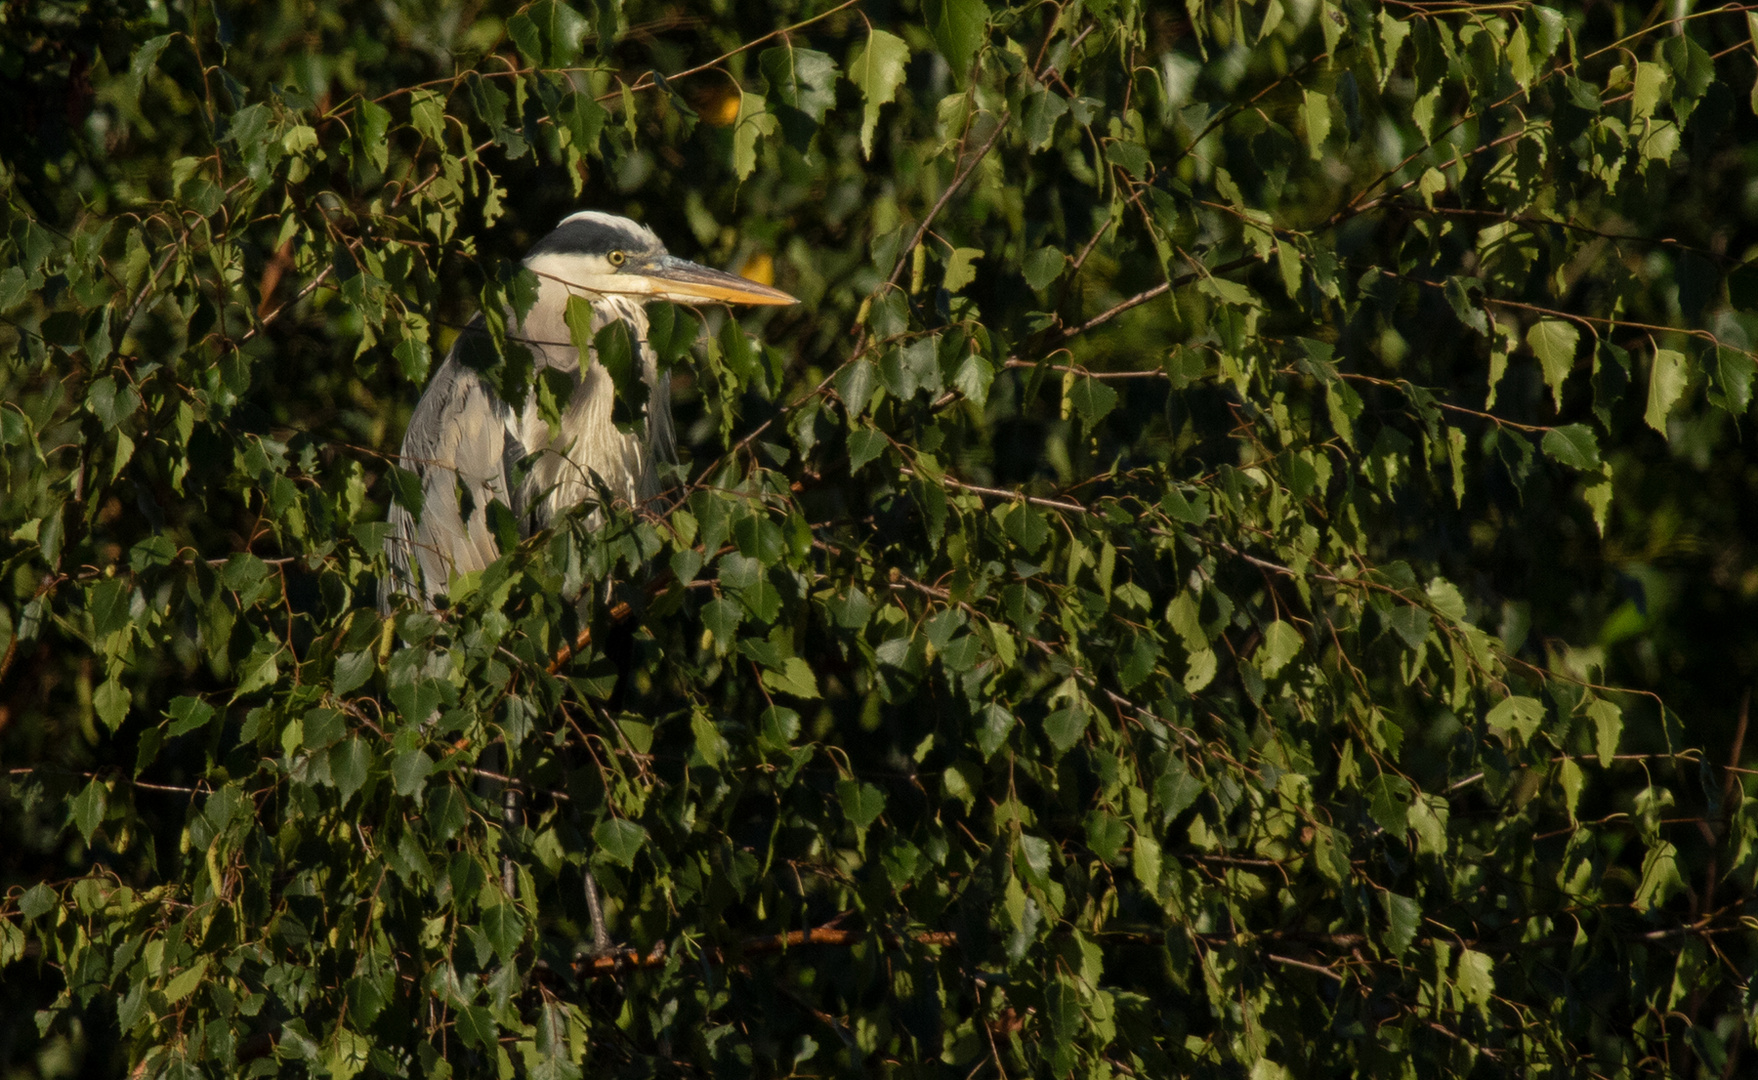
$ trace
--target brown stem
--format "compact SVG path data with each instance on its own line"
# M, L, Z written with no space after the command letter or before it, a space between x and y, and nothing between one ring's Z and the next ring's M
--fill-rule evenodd
M724 947L704 949L703 958L707 963L718 964L781 952L790 948L807 945L851 946L872 936L869 932L822 927L749 939ZM612 974L623 970L663 966L669 956L662 942L646 955L632 949L617 950L609 955L581 959L575 966L578 972L591 975ZM945 947L957 944L957 933L945 931L920 931L905 935L891 934L879 935L893 948L907 941L920 945Z
M920 224L914 236L899 254L896 264L886 282L890 285L896 285L912 252L920 243L941 211L999 140L1011 116L1010 112L1003 112L988 140L971 155L963 168L959 170Z

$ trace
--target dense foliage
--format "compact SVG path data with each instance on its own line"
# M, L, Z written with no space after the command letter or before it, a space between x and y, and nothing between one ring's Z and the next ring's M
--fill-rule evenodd
M0 8L0 755L0 1058L7 1075L631 1075L1736 1076L1758 1059L1758 805L1744 799L1745 694L1758 654L1750 414L1758 320L1758 51L1744 7L1423 3L884 0L541 0L528 4L18 0ZM453 581L445 606L377 611L389 502L420 495L393 455L424 379L467 319L530 302L519 253L581 206L635 216L683 255L775 282L804 303L758 314L653 307L685 452L666 496L522 540L508 527L494 567ZM566 395L510 351L489 372L507 398ZM593 881L614 949L594 945Z

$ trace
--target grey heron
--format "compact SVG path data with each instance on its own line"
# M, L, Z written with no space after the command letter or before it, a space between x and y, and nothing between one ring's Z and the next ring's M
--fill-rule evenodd
M601 484L616 498L639 504L659 493L657 463L676 457L667 383L659 377L644 301L786 305L798 302L786 292L672 256L650 229L624 217L584 210L566 218L528 252L523 264L539 278L536 301L520 321L510 317L506 337L530 349L535 369L552 368L574 377L573 390L554 433L541 415L533 393L519 409L502 400L482 374L468 363L467 349L486 344L480 318L461 334L416 406L401 447L402 463L420 478L424 505L419 520L398 503L391 508L390 576L381 589L380 606L387 611L398 593L428 601L445 594L452 575L484 569L500 555L487 516L491 500L510 508L523 534L547 527L559 514L594 497ZM581 356L564 319L570 296L590 303L593 333L618 320L627 324L648 393L644 431L623 431L612 421L615 381L594 356ZM514 484L515 466L535 454L525 479Z
M624 217L585 210L568 217L531 249L523 263L539 280L536 300L522 318L509 317L506 338L530 350L534 369L551 368L572 376L573 389L554 431L541 414L533 392L519 408L502 399L472 361L492 350L481 315L461 334L418 402L402 443L400 459L420 480L424 500L419 520L399 503L391 508L390 575L381 588L380 608L388 613L399 593L431 604L446 593L453 575L482 570L500 555L487 515L492 501L506 505L524 534L546 527L559 515L606 489L613 498L639 504L659 493L657 463L676 457L667 383L660 376L643 303L652 300L787 305L798 301L780 290L671 256L653 231ZM614 321L626 324L647 393L644 426L628 431L612 421L617 384L596 355L582 355L566 321L568 303L576 295L590 304L593 335ZM596 884L589 869L583 881L597 953L609 951L610 941ZM503 791L503 818L509 826L517 819L517 792L510 785ZM515 890L512 856L502 855L503 889ZM518 465L534 457L525 476L515 484Z

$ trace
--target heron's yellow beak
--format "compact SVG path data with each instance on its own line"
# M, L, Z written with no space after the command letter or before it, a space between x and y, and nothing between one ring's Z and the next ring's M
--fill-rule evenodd
M623 270L618 276L632 285L637 281L646 286L642 291L656 298L685 303L715 302L778 306L799 303L796 298L782 291L736 275L712 269L667 254L643 266Z

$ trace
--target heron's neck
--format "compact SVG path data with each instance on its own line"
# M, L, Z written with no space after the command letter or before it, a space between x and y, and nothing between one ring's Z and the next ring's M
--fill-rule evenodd
M645 308L638 297L615 294L602 294L594 299L592 328L595 335L605 326L619 320L625 322L638 351L641 377L650 390L646 408L647 444L659 460L676 461L675 433L670 413L669 386L659 375L657 357L648 341L649 323Z
M649 322L643 305L637 297L615 294L601 294L593 299L593 314L592 327L595 334L605 326L619 320L628 323L633 340L645 346L649 330Z

